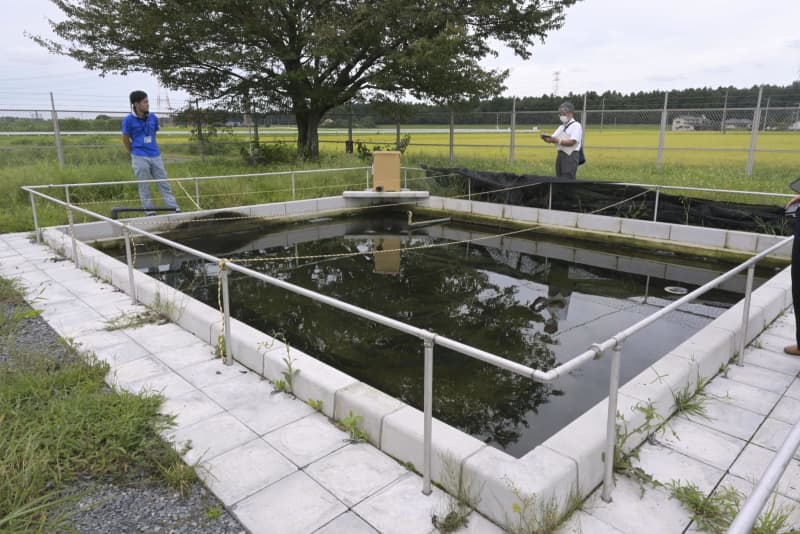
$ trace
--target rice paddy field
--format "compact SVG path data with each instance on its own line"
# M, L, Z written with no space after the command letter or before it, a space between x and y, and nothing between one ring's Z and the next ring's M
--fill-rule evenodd
M800 177L800 132L780 131L759 132L752 175L744 176L751 138L749 130L665 132L662 166L657 166L659 132L656 127L601 128L588 126L585 136L586 163L577 174L580 179L774 193L790 195L789 183ZM164 128L158 138L170 178L199 177L286 171L286 175L201 181L197 187L187 182L173 187L181 205L190 210L198 198L204 208L336 194L345 189L363 188L369 160L345 153L346 129L320 129L320 160L313 162L293 160L296 132L287 126L259 128L260 142L276 149L276 157L264 163L247 163L241 152L248 150L250 134L244 127L217 136L201 148L185 128ZM116 132L63 136L65 167L59 167L53 135L0 135L0 232L29 230L33 227L29 196L19 189L21 185L132 181L133 177L129 159ZM411 136L401 165L463 168L534 175L554 174L555 149L539 140L540 133L552 133L553 126L517 128L511 162L511 132L507 129L490 129L458 125L453 137L453 161L450 160L450 136L447 126L421 127L403 125L400 136ZM138 202L134 184L83 190L73 194L72 200L105 214L112 205ZM392 148L397 137L394 126L353 130L353 141L371 150ZM783 204L785 198L717 193L691 193L698 196L765 204ZM41 224L62 224L67 220L63 208L39 206ZM357 167L363 169L334 173L298 174L293 185L289 172L296 171Z

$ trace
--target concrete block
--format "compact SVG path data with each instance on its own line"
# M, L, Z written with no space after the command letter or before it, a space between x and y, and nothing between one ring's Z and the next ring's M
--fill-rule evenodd
M498 204L485 202L473 201L472 204L472 212L478 215L495 218L501 218L502 206Z
M755 252L759 253L787 238L784 236L778 236L759 234L757 239L756 250ZM792 243L791 241L772 253L773 256L785 258L789 259L791 256Z
M443 208L448 211L451 211L465 213L471 213L471 201L465 199L445 198L443 204Z
M733 250L751 253L755 252L758 239L758 235L752 233L729 230L726 233L725 248Z
M707 378L716 375L722 366L726 364L737 349L735 334L727 329L718 327L713 322L673 349L670 354L678 356L697 364L697 370L702 378Z
M644 405L650 403L654 405L658 413L664 418L668 418L675 410L674 394L688 387L692 389L697 382L698 364L673 354L667 354L624 385L620 390L624 394L639 401Z
M380 448L381 440L381 430L384 417L406 406L404 403L362 382L356 382L346 387L338 390L335 395L334 419L341 420L348 416L351 412L355 415L362 417L362 428L369 437L369 441L374 445Z
M574 212L569 212L541 209L539 215L539 223L546 225L566 227L572 228L577 226L578 214Z
M339 449L350 444L349 435L338 429L323 416L318 413L314 413L264 435L265 440L299 467L303 468Z
M667 223L661 223L631 219L621 219L621 227L620 232L623 234L644 238L665 240L669 240L672 225Z
M608 414L608 404L607 399L597 404L543 443L542 446L569 458L577 465L578 490L580 495L586 495L598 485L603 480L604 466L604 456L606 440L606 429ZM621 392L618 397L618 404L617 411L623 415L628 423L628 429L636 428L644 419L641 413L632 409L636 405L642 403L637 399L631 398ZM635 439L629 439L626 448L631 448L639 444Z
M410 473L398 481L365 500L352 510L383 534L429 534L433 529L431 521L432 516L446 509L446 495L437 488L433 488L431 495L427 496L422 493L422 479L414 473Z
M577 484L577 466L573 460L545 447L537 447L521 459L514 458L492 447L486 447L465 460L463 467L464 480L471 484L479 511L499 524L507 524L508 520L517 516L513 509L516 504L522 504L519 500L533 498L538 503L548 503L553 502L562 507L566 503L570 494L576 492Z
M686 243L699 246L719 248L724 248L726 243L727 233L725 230L686 225L672 224L669 237L670 241Z
M541 216L546 210L541 210L537 208L522 206L506 206L506 210L504 214L501 214L502 217L517 220L517 221L534 223L541 222Z
M579 213L577 219L577 227L582 229L615 234L620 232L621 226L621 218L584 213Z
M393 457L413 464L415 469L421 472L423 468L424 453L423 448L424 414L418 410L407 406L384 417L381 435L381 449ZM431 478L442 483L446 480L444 471L451 466L460 466L464 459L486 446L484 443L434 418L432 425Z
M286 216L290 217L304 215L314 213L316 209L316 199L309 199L307 200L301 200L286 202L285 207Z
M335 196L333 197L328 197L316 199L316 208L318 212L333 212L346 209L346 200L340 196Z

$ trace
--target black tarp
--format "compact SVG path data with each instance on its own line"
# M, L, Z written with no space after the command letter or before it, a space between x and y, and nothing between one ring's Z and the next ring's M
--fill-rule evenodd
M650 188L599 181L559 179L554 177L482 171L462 168L436 168L422 165L428 176L450 191L459 190L463 194L467 193L466 178L470 179L470 191L473 200L543 208L547 208L552 186L552 209L654 221L656 198L656 191ZM765 205L730 202L679 195L669 194L662 191L658 195L658 206L657 221L715 228L787 235L792 232L781 205Z

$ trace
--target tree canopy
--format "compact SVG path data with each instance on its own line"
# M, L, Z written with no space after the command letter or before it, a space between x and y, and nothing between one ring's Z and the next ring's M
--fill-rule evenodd
M505 45L521 58L529 58L533 45L564 24L564 10L578 0L337 0L51 0L67 17L62 22L49 21L57 39L34 35L34 40L54 53L70 56L99 73L151 72L167 87L184 90L199 98L239 103L245 111L292 110L298 125L298 150L305 156L316 157L319 150L317 128L326 112L358 97L368 99L377 95L406 96L438 103L455 103L494 96L502 92L508 70L482 68L479 60L497 54L495 47Z

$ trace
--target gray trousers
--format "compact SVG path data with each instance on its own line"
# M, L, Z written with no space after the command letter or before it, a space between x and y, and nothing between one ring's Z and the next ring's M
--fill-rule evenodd
M561 178L576 179L576 175L578 168L579 155L577 150L568 155L559 149L556 161L556 177Z

